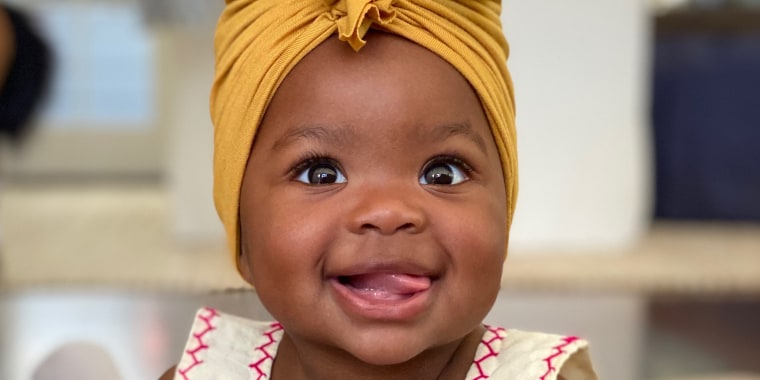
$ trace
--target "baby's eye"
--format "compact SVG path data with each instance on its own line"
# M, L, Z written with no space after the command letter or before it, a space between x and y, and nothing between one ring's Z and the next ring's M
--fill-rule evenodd
M468 180L467 172L470 171L468 166L460 160L452 158L445 158L443 159L436 159L426 165L419 179L421 184L430 185L454 185Z
M296 180L307 184L322 185L346 182L346 179L342 172L329 160L320 159L306 162L295 171L297 175Z

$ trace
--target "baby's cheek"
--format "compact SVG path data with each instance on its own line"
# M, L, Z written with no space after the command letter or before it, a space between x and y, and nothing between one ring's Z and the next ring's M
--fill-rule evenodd
M450 227L446 238L448 242L448 249L454 256L455 266L464 270L468 267L468 275L478 277L469 281L479 282L489 280L483 276L499 276L506 248L506 231L505 222L499 221L497 213L484 207L476 207L468 213L461 214L456 218L449 218Z
M476 231L471 231L476 242L483 250L503 259L506 250L507 242L507 222L506 207L503 202L494 201L492 202L484 202L481 209L479 211L474 223Z
M506 233L504 225L497 220L491 219L480 219L479 223L472 222L468 224L467 239L462 246L459 267L464 269L464 279L473 294L477 293L479 301L485 308L489 309L500 287L502 272L506 251Z

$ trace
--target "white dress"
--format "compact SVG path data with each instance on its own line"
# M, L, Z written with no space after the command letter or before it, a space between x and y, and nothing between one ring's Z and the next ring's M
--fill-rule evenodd
M283 333L282 326L276 322L260 322L223 314L214 309L204 308L197 313L187 344L174 376L174 380L207 380L214 379L237 380L261 380L270 378L272 366ZM487 326L487 330L483 336L465 380L503 379L514 380L556 380L560 374L566 380L597 380L591 365L587 349L588 343L578 337L526 332Z

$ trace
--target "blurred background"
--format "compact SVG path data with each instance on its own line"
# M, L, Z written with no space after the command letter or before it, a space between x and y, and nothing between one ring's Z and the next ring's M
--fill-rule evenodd
M596 0L571 2L556 0L505 0L503 22L511 47L510 67L516 86L520 143L521 192L501 294L487 321L509 327L582 335L592 341L592 355L602 380L760 379L760 71L760 2L751 0ZM0 71L0 117L3 133L0 145L0 380L84 379L88 370L103 378L134 380L156 378L179 359L196 309L206 305L260 320L269 316L228 263L222 231L211 200L212 130L208 114L208 94L213 76L212 32L223 2L202 0L17 0L0 3ZM49 48L49 59L30 47L33 34ZM16 35L26 36L16 55L8 53ZM49 77L34 69L37 61L49 62ZM34 110L28 118L15 112L25 107ZM39 94L27 92L33 83L41 84ZM19 33L20 15L28 19Z

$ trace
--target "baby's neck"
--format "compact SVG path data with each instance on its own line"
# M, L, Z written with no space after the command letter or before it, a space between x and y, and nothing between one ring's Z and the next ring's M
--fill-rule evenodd
M431 349L422 353L408 362L389 366L378 366L365 363L345 352L333 349L322 349L314 347L297 347L287 333L282 338L273 367L272 380L333 380L338 379L381 380L463 380L469 370L485 329L481 326L462 339L443 346Z

